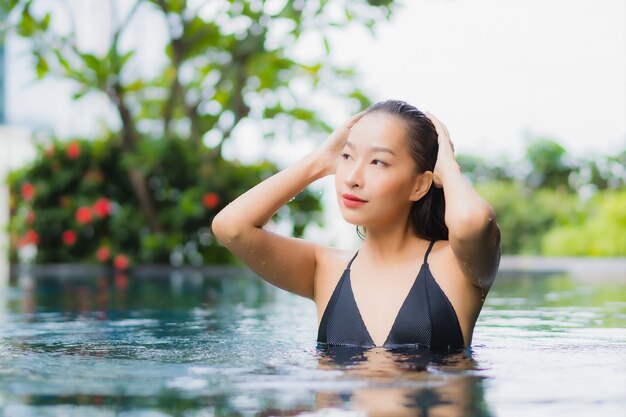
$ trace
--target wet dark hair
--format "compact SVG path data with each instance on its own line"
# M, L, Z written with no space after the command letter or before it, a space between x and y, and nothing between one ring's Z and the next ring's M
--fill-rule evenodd
M438 149L438 136L434 126L424 113L406 102L397 100L388 100L373 104L367 110L366 114L373 113L383 113L395 116L405 122L408 143L411 155L416 165L417 175L427 171L433 171L437 159ZM429 240L448 240L448 229L445 223L445 203L443 189L437 188L432 184L428 192L419 200L413 203L409 216L412 227L417 236Z

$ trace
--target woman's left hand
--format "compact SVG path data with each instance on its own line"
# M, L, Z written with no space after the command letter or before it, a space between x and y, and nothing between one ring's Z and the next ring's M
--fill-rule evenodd
M433 115L426 111L426 115L431 121L435 127L438 135L438 152L437 159L433 173L433 179L434 185L438 188L443 188L443 180L444 172L451 167L456 167L458 170L458 165L456 162L454 155L454 147L452 143L446 126Z

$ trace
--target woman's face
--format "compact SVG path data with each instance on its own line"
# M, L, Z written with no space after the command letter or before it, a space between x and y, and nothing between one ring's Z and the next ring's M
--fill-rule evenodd
M429 189L431 176L417 175L415 163L410 154L406 136L404 121L392 115L379 112L375 112L366 115L352 128L343 151L336 172L335 181L337 196L342 214L347 222L369 228L387 227L394 222L402 221L406 222L412 203L420 198Z

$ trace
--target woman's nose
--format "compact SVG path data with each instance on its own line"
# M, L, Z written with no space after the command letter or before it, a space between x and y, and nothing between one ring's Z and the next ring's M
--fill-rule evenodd
M363 187L363 170L360 163L356 162L352 164L348 170L347 169L346 175L344 179L345 183L349 188L358 187Z

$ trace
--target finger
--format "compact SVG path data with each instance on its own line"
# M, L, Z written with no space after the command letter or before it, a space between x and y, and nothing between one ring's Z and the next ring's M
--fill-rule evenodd
M450 137L449 132L446 126L444 126L446 125L442 123L441 125L444 131L449 138L449 135Z
M349 129L353 127L366 113L368 111L364 110L354 115L350 118L346 124L346 127Z
M429 112L424 112L431 121L435 127L438 133L443 133L447 136L450 137L449 132L447 128L442 122Z
M445 127L442 122L429 112L425 112L425 113L427 116L435 126L437 130L443 130L446 128Z
M437 124L441 124L441 122L431 113L427 111L426 110L425 114L431 121L432 122L436 125Z

